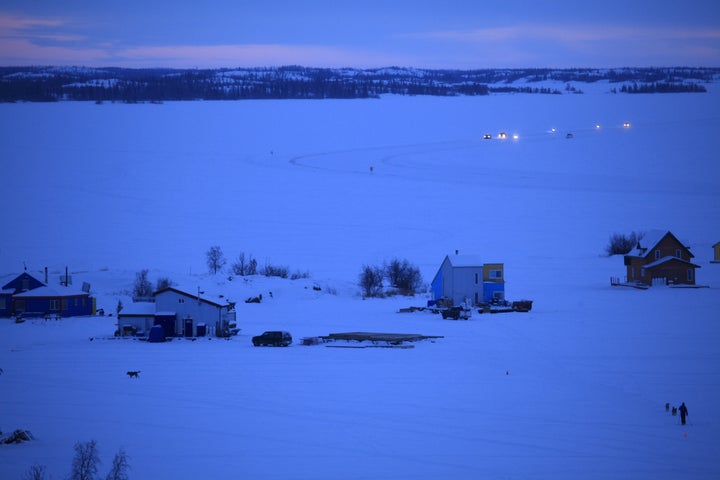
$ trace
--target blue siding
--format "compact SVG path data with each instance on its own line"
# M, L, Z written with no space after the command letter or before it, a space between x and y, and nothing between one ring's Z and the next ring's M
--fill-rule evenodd
M12 298L12 294L0 294L0 317L9 317L11 313Z
M443 297L443 292L442 271L439 271L431 285L431 290L433 294L433 300L437 300Z
M502 292L504 297L504 283L488 282L484 282L483 287L483 302L490 302L493 298L493 294L496 292Z
M90 297L87 294L61 297L36 297L26 296L15 299L15 309L18 310L18 303L24 303L23 312L34 313L44 315L59 315L63 317L81 316L92 315L94 312L94 298Z

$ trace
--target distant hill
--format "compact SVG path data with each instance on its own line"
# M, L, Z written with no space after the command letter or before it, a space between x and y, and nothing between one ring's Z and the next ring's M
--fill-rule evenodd
M146 69L59 67L0 67L0 102L33 101L44 102L66 100L84 101L153 102L191 100L370 98L385 94L450 96L504 93L553 94L583 93L583 87L605 82L609 93L649 93L706 92L706 85L720 79L720 68L632 68L610 69L492 69L470 70L430 70L392 67L377 69L338 69L287 66L274 68L206 69Z

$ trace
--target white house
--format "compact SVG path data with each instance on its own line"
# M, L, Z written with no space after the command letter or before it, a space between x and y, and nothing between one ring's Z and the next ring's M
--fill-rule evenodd
M504 299L504 265L500 263L483 263L479 257L472 255L464 255L457 254L446 256L443 261L431 284L431 289L435 300L445 299L455 305L464 304L476 305Z
M169 287L156 291L153 295L154 302L138 302L125 306L118 316L118 325L121 335L130 330L140 331L147 334L153 325L162 325L166 336L185 336L192 337L213 334L217 336L223 336L227 333L229 323L235 321L235 313L233 305L229 303L221 304L202 297L201 291L196 296L173 287Z

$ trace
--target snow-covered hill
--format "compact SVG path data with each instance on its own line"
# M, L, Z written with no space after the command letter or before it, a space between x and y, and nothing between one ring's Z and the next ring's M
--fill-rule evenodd
M20 478L31 464L45 465L53 479L68 474L74 442L97 440L104 474L119 447L128 451L132 478L579 478L715 478L720 474L719 355L720 264L711 264L712 245L720 240L720 191L717 187L720 119L716 92L704 94L616 95L590 91L583 95L506 95L452 98L384 96L378 100L319 101L175 102L135 105L82 102L0 105L3 225L0 241L0 280L3 284L24 269L39 275L47 265L53 279L68 266L76 282L88 281L100 307L113 313L119 299L127 303L136 271L148 268L151 280L167 276L183 288L238 301L239 335L228 340L176 340L165 344L113 339L114 316L0 324L0 431L29 428L36 439L22 445L0 445L0 478ZM531 313L475 315L468 321L445 321L429 312L397 313L399 308L426 303L426 296L363 300L355 283L362 265L407 257L429 283L445 255L457 250L505 263L507 297L534 299ZM669 229L694 252L700 289L653 288L643 291L610 286L609 277L624 275L623 259L602 254L610 234L651 229ZM288 329L296 339L342 331L379 331L443 336L408 349L349 349L294 345L286 349L253 348L249 337L270 329ZM297 280L207 274L204 253L213 245L220 246L231 263L242 252L268 263L311 274ZM686 402L692 423L682 428L663 406ZM263 293L263 304L245 304L243 299ZM139 380L126 377L127 370L141 370Z

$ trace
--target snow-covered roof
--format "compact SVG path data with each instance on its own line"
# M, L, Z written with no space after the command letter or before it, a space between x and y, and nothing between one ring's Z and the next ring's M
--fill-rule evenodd
M671 233L667 230L654 229L646 232L645 231L642 237L631 251L626 255L638 257L646 257L668 233Z
M0 294L10 294L14 293L15 290L13 289L0 289Z
M644 266L643 268L649 269L666 263L674 260L700 269L700 266L694 264L684 259L672 256L666 256L659 259Z
M26 297L30 298L35 297L70 297L82 295L90 295L87 293L77 289L66 287L60 287L56 289L45 285L40 287L19 293L14 295L16 297Z
M119 315L128 316L151 316L156 314L156 307L154 302L134 302L123 306L122 310L120 311Z
M157 291L152 295L156 296L168 292L173 292L180 295L212 305L218 307L226 307L230 304L220 304L208 299L203 296L198 297L198 296L179 289L174 287L167 287Z
M448 255L448 259L453 267L482 267L483 265L482 259L477 255L459 254L454 255Z

